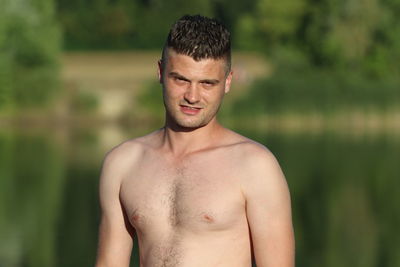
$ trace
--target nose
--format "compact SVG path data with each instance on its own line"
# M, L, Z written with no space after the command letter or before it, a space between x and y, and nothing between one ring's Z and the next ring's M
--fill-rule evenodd
M192 104L194 104L200 101L200 94L199 90L196 85L192 83L187 89L184 95L185 100L189 103Z

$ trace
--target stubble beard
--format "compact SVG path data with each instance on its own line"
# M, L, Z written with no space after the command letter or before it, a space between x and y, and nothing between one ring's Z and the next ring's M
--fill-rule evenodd
M221 105L222 101L217 105L208 110L207 106L203 105L203 107L199 114L191 116L183 114L179 108L179 104L177 109L171 106L164 100L164 104L166 112L166 122L168 125L178 129L187 130L194 130L208 125L217 114Z

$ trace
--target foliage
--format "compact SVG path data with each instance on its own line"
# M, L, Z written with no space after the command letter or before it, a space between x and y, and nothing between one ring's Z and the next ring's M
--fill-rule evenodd
M32 106L44 104L48 101L52 93L57 86L57 64L60 38L58 26L54 19L54 9L52 0L37 0L33 1L23 0L1 0L1 7L0 12L0 106L6 104L20 106Z
M99 104L99 100L95 94L88 92L75 92L71 94L70 105L70 109L74 112L80 113L80 114L93 112L97 109Z
M272 55L278 52L283 47L301 51L313 65L328 67L336 69L347 68L355 69L376 77L380 77L400 74L398 63L400 50L399 33L399 21L398 16L400 9L400 1L370 0L328 0L314 1L310 0L294 1L285 0L277 2L265 0L259 0L257 10L248 23L254 25L253 32L253 39L260 39L267 50L267 54Z
M67 49L96 49L161 48L167 32L171 24L182 15L199 13L216 17L222 20L232 32L235 48L264 51L269 57L280 52L282 48L296 50L304 54L313 65L335 68L354 68L377 77L396 74L400 72L398 64L400 53L400 23L398 17L400 10L400 0L300 0L296 1L286 0L277 1L261 0L242 1L214 0L197 0L193 1L173 0L169 1L153 0L138 0L134 1L124 0L94 0L89 2L82 0L57 0L60 19L65 32L65 45Z
M145 87L143 91L139 94L138 99L139 108L143 110L142 114L148 114L147 121L154 121L154 124L158 126L163 123L164 119L164 113L165 113L162 96L162 86L157 82L149 82Z
M342 109L349 110L355 107L361 111L376 110L383 110L400 105L400 93L399 89L400 81L398 78L379 80L366 76L362 73L342 71L338 70L334 71L321 68L311 68L303 65L295 66L291 65L290 67L281 66L272 77L263 79L254 83L250 93L236 102L234 110L240 110L242 114L252 115L269 114L287 112L305 112L331 114Z
M65 34L65 45L67 49L115 49L138 48L160 48L163 44L166 33L173 22L184 13L190 13L194 12L211 15L210 8L211 1L198 0L189 2L184 0L164 1L159 0L153 1L140 1L118 0L113 1L97 0L90 1L78 0L71 1L67 0L58 0L58 11Z

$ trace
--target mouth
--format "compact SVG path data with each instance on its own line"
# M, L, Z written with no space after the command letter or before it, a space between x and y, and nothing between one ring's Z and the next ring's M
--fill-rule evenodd
M195 107L184 105L180 105L180 108L182 112L188 115L195 115L200 112L200 110L203 108L199 107Z
M201 109L201 107L197 107L185 105L179 105L182 107L192 109Z

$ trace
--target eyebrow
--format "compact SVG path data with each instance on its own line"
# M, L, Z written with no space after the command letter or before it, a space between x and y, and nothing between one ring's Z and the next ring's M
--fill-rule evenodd
M190 79L187 78L176 72L171 72L170 71L169 76L172 77L184 80L185 81L191 82ZM218 79L203 79L198 82L203 83L218 84L220 81Z
M187 78L183 76L178 73L174 72L170 72L168 75L168 76L180 79L187 81L191 82L190 81L188 78Z
M199 81L201 82L199 83L207 83L212 84L214 85L219 83L219 80L215 79L204 79Z

